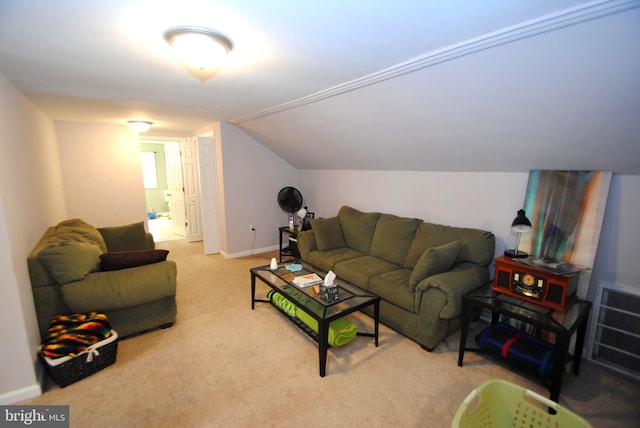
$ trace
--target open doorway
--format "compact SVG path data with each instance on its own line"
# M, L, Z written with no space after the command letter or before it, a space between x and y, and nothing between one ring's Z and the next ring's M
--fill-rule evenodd
M166 140L141 140L141 154L146 203L149 220L149 231L157 242L181 239L186 239L187 235L186 215L184 199L184 189L182 171L182 163L180 157L180 142Z
M190 138L176 138L153 137L141 140L142 158L146 158L153 167L145 167L143 161L143 169L149 169L149 182L145 187L149 217L149 230L157 242L175 239L186 239L190 242L204 241L205 254L220 253L220 240L218 218L218 201L214 139L212 133Z

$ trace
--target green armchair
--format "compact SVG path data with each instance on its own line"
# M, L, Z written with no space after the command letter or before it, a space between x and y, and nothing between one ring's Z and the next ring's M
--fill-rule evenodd
M166 259L168 251L155 249L153 237L145 232L143 222L118 227L96 228L79 219L64 221L46 231L27 258L34 300L41 336L45 336L52 318L59 314L83 313L93 311L105 313L121 338L159 327L171 326L175 321L177 310L175 298L177 270L175 262Z

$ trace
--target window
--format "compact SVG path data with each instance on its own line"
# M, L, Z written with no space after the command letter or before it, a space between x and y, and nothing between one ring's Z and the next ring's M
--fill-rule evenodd
M143 177L144 189L158 188L157 178L156 165L155 152L142 152L141 155Z

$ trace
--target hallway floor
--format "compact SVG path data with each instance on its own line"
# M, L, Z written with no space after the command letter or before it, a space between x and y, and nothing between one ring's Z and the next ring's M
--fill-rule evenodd
M182 236L177 234L172 231L171 221L169 217L160 215L154 219L150 219L148 222L149 232L153 235L155 243L162 242L182 239L186 239L186 236Z

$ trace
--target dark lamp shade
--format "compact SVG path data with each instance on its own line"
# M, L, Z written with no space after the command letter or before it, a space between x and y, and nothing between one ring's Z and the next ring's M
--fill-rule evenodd
M513 221L511 226L511 230L517 233L516 245L514 250L509 249L504 252L505 256L513 258L524 258L529 255L523 251L519 251L520 238L522 233L526 233L532 231L532 226L523 209L519 209L517 213L517 217Z
M531 231L532 227L531 223L525 214L524 210L520 209L517 213L517 217L513 220L511 228L513 232L523 233Z

